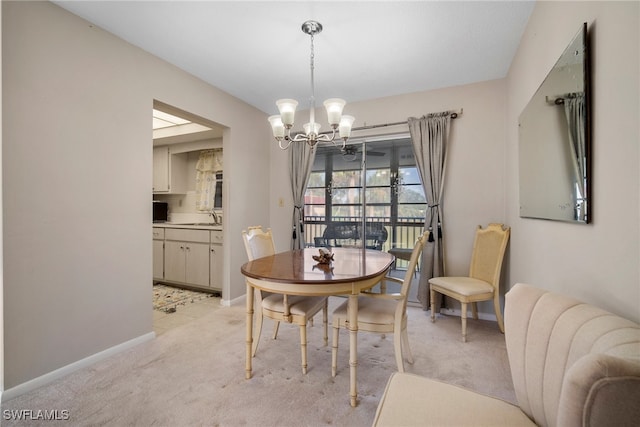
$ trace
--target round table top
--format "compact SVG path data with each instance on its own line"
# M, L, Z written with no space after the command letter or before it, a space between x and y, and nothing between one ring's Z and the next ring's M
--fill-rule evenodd
M288 251L250 261L244 264L241 268L242 274L250 278L285 283L314 284L343 283L351 282L355 280L364 280L376 277L386 272L395 259L393 255L386 252L374 250L364 250L360 248L329 248L335 259L329 264L320 264L311 257L319 254L319 248L307 248L305 249Z

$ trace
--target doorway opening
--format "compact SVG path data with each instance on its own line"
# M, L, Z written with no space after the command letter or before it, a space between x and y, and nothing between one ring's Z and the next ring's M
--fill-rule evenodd
M157 222L154 216L153 231L153 328L157 335L189 322L219 307L223 290L223 252L222 233L226 197L223 182L223 135L227 128L217 123L173 106L156 100L153 104L153 182L152 199L154 205L162 205L166 212ZM215 169L206 171L207 180L203 180L203 159L208 159Z

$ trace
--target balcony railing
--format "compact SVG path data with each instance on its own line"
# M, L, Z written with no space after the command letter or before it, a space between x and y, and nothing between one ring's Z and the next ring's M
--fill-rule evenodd
M416 240L422 233L424 229L424 218L419 218L418 217L397 219L394 223L390 217L367 217L367 224L374 223L383 223L388 234L388 238L384 243L382 247L383 252L393 248L412 248ZM316 237L322 237L327 226L326 218L323 216L306 216L304 237L306 246L313 247ZM359 217L332 217L334 223L344 222L361 223L362 219ZM396 268L403 268L407 266L407 261L398 259Z

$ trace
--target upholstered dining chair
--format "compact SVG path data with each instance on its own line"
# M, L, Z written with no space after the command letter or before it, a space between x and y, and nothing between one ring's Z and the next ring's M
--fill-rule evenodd
M264 317L269 318L275 321L273 339L277 338L279 322L283 321L299 325L300 331L302 370L303 374L307 374L307 335L306 326L319 311L323 310L324 344L328 345L328 318L327 314L328 298L320 296L314 297L291 295L273 294L256 290L256 307L260 307L260 313L256 320L256 331L252 345L252 357L256 355ZM271 230L269 227L264 232L261 226L253 226L241 232L249 261L259 258L275 254L275 247Z
M499 286L502 264L506 248L510 235L510 229L502 224L492 223L484 229L479 225L476 231L468 277L437 277L430 279L431 320L435 323L435 292L454 298L461 303L462 340L466 343L467 335L467 316L468 304L471 304L473 318L478 320L477 309L477 301L493 300L495 313L500 331L504 334L504 327L499 300Z
M358 298L358 332L363 331L385 334L394 333L394 348L397 367L399 372L404 372L403 355L403 345L409 363L413 363L413 357L409 345L407 329L407 298L413 276L424 245L428 238L429 233L427 230L415 243L406 273L403 280L388 276L383 280L401 283L400 293L389 294L385 293L363 293ZM332 356L332 376L336 377L337 367L337 357L339 334L340 327L348 328L348 301L346 301L334 310L332 319L333 333Z

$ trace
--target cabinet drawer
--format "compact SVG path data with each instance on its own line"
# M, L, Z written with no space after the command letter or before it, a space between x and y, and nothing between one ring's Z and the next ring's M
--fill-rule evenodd
M213 230L209 233L211 233L211 243L215 243L222 244L223 242L223 231L219 230Z
M195 242L209 243L210 241L209 230L181 229L165 228L165 238L168 240Z
M165 235L165 231L164 228L153 228L153 239L156 240L160 240L164 239Z

